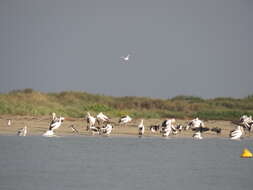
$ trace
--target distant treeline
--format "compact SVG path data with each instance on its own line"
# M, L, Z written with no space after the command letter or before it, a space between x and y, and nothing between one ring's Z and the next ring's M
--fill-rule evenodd
M136 118L163 118L167 117L184 118L189 118L198 117L202 119L227 120L237 120L242 114L253 115L253 95L240 99L225 97L210 99L204 99L200 97L180 95L170 99L156 99L144 97L115 97L93 94L82 92L69 91L57 93L44 93L36 91L32 89L26 89L22 90L17 90L4 94L0 94L0 114L21 115L36 115L34 116L48 115L53 112L66 117L84 117L88 111L94 114L99 112L103 112L112 117L119 117L126 114Z

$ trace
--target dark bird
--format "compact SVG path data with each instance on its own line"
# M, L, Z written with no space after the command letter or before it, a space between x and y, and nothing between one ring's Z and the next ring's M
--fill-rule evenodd
M72 132L74 132L78 134L79 134L79 131L73 126L75 125L71 125L69 126L72 130Z
M211 129L212 132L216 132L217 135L221 133L222 129L217 127L215 127Z

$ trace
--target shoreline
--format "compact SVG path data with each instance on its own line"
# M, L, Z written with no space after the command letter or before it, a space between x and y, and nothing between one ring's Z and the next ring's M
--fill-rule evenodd
M48 130L49 123L51 122L51 116L20 116L0 115L0 136L16 136L18 130L26 125L28 129L27 136L42 136L42 134ZM107 137L102 135L91 135L86 129L87 124L85 118L65 118L65 120L60 128L56 130L55 134L59 137ZM204 121L206 127L210 128L217 127L222 128L221 134L218 135L214 132L208 131L203 133L202 135L204 139L229 139L229 132L237 126L229 121L217 120L210 120L208 121ZM125 138L132 138L138 137L138 131L137 127L139 124L141 119L133 119L132 122L125 126L119 126L118 122L118 118L112 118L111 120L114 127L112 132L109 137L116 138L114 137ZM179 132L175 135L171 135L167 138L162 136L159 132L153 133L149 130L149 126L156 124L161 124L165 118L160 119L144 119L145 131L143 138L153 138L176 139L187 139L187 138L191 139L194 132L191 130ZM185 125L189 120L176 119L176 123L179 124ZM80 134L73 133L69 126L73 124ZM246 132L243 139L252 139L253 135ZM8 126L7 123L10 118L11 122L11 126Z

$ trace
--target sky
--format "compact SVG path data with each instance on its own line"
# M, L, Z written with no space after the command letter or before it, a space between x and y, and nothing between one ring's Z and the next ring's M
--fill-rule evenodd
M179 95L193 95L205 98L224 97L230 97L241 98L253 93L253 1L249 0L129 0L7 0L0 0L0 92L4 93L17 89L31 88L44 92L77 91L116 96L143 96L157 98L169 98ZM120 57L131 54L129 62L125 64Z

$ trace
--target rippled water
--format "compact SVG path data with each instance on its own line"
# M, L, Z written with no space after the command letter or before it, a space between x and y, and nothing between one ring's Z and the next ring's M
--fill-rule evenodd
M189 190L218 189L228 190L239 189L253 189L253 159L243 159L239 157L244 147L246 147L253 151L253 140L232 141L225 139L207 139L201 140L181 139L145 138L123 137L119 138L87 137L66 137L56 138L30 137L0 136L0 189L3 190L70 190L89 189L118 190L141 189L150 190L159 189L185 189Z

